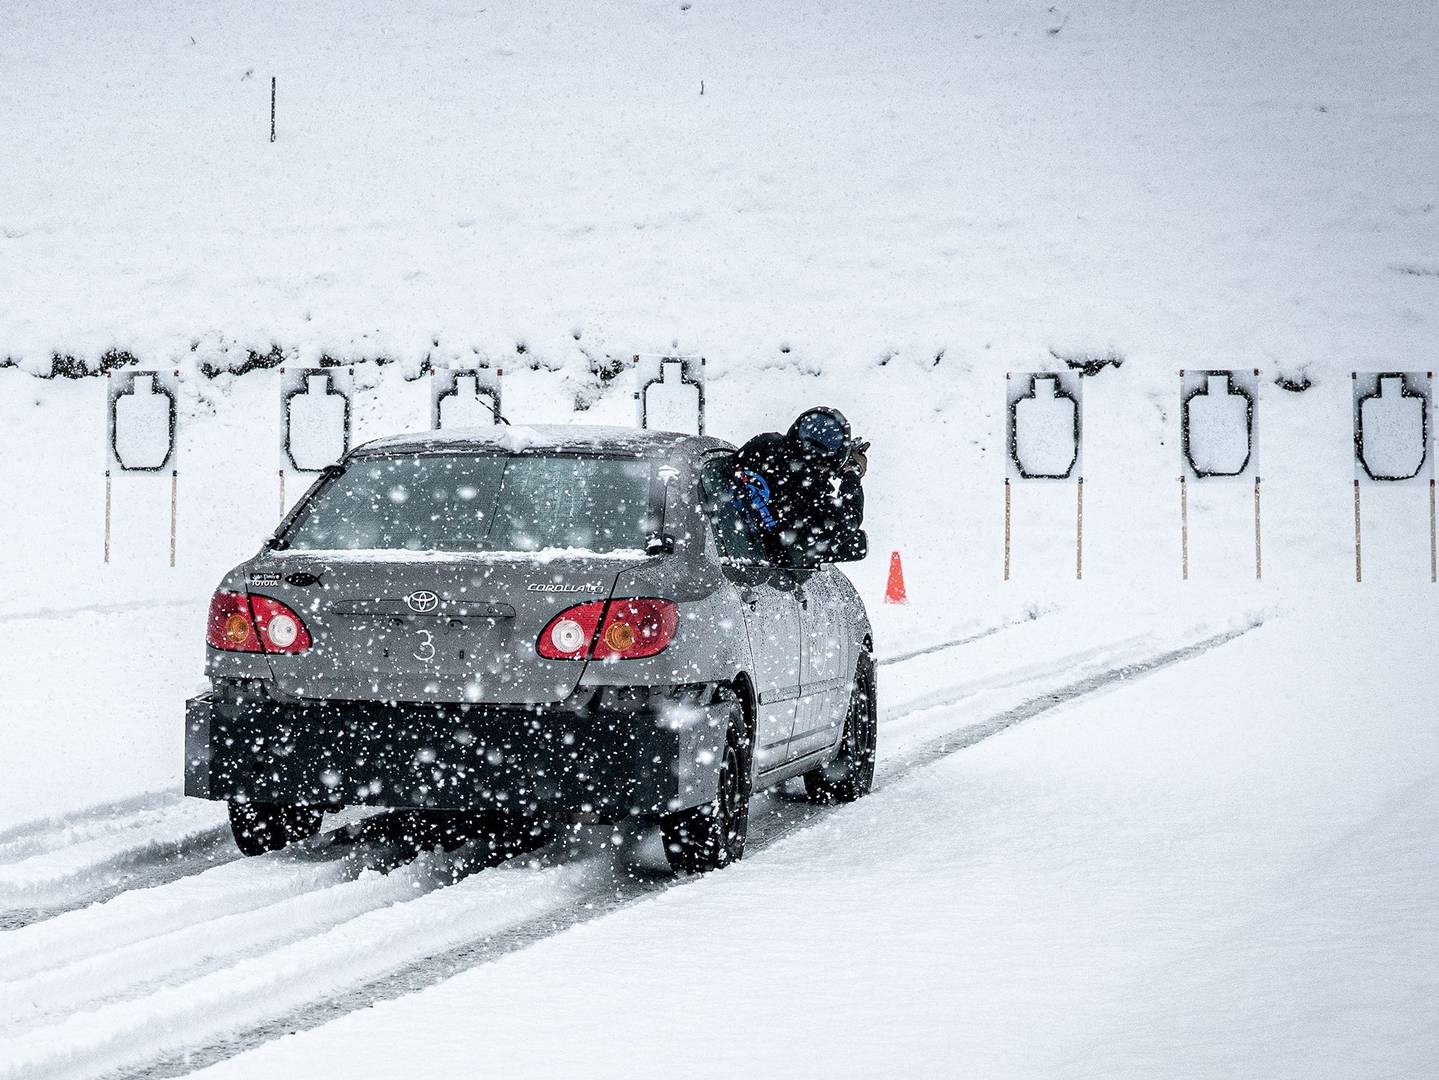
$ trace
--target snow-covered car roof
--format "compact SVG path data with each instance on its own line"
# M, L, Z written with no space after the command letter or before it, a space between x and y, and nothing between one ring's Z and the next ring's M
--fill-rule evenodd
M650 456L668 456L676 453L693 454L712 449L735 449L731 444L714 437L612 426L561 424L523 425L424 431L386 437L368 442L356 448L350 456L386 455L411 452L424 453L450 449L477 449L507 451L592 451Z

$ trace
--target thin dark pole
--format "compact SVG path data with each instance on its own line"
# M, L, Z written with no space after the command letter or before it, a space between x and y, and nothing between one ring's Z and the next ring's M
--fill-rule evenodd
M271 85L271 110L270 143L276 142L276 77L272 76Z

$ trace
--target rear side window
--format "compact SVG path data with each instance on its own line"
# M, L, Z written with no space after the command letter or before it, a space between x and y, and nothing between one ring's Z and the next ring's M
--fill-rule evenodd
M603 553L641 551L654 524L650 513L652 463L630 459L570 456L440 454L357 460L308 500L283 538L285 547L300 550L400 550L453 552L532 552L557 549Z
M733 478L733 455L725 454L710 458L701 469L701 492L705 511L710 520L721 556L740 562L751 563L764 563L768 561L762 546L746 525L734 501Z

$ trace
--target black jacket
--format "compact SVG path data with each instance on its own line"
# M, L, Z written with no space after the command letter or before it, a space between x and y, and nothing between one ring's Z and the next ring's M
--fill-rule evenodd
M753 534L759 537L770 557L781 564L803 564L826 554L848 534L857 533L863 521L864 497L859 475L854 469L845 467L845 459L824 452L812 444L777 433L764 433L748 440L735 456L736 484L735 499Z

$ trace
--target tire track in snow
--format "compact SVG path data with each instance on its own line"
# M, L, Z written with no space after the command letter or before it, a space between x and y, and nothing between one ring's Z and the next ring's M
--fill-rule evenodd
M145 822L103 832L96 844L45 852L10 867L0 864L0 932L17 930L121 898L235 866L237 875L245 875L222 805L174 796L155 826ZM289 858L301 850L313 853L378 811L350 808L327 820L316 840L290 850ZM219 821L189 831L182 822L196 813L202 822ZM2 959L7 938L0 934L0 955Z
M992 625L958 638L935 643L912 650L877 658L875 662L876 667L883 667L899 663L952 648L960 647L977 642L1006 630L1035 621L1055 611L1054 607L1035 607L1028 610L1023 617L1014 618Z
M116 821L78 828L79 842L42 850L0 865L0 929L12 930L138 888L188 876L236 857L223 815L213 806L176 799L175 804L162 809L139 812Z
M383 849L368 850L337 845L337 840L355 828L339 815L314 841L252 860L242 860L227 837L220 846L220 857L209 861L181 861L135 870L127 887L99 901L72 897L66 909L38 911L28 923L0 936L0 979L15 979L27 973L31 956L39 966L62 963L97 949L117 947L194 922L197 910L222 915L273 902L285 895L328 886L352 873L352 864L366 859L383 870Z
M169 792L156 791L138 794L121 800L84 807L68 813L29 820L0 829L0 863L12 862L22 857L90 839L111 832L131 827L138 817L179 804L179 796Z
M310 880L285 881L254 905L200 919L169 927L149 921L138 935L116 941L113 926L102 947L75 951L73 937L68 955L59 957L42 942L33 943L29 953L0 964L9 976L0 985L0 1041L19 1031L84 1009L126 1001L159 991L167 984L195 981L212 971L322 933L378 907L413 899L504 860L514 854L471 848L455 853L403 850L392 844L358 852L356 857L341 859Z
M632 905L694 879L676 879L661 870L600 868L600 858L591 858L587 872L555 883L565 891L561 901L508 919L498 913L461 938L368 979L333 987L328 995L315 994L298 1006L257 1016L252 1008L234 1009L222 1023L229 1031L182 1051L162 1051L114 1072L124 1078L179 1076L230 1057L279 1036L314 1027L379 1001L400 997L536 943L566 929ZM1262 623L1258 620L1178 647L1114 663L999 711L978 722L953 726L880 761L875 786L882 788L959 751L1060 706L1107 690L1202 654L1240 637ZM750 852L761 851L843 808L813 805L782 793L757 798L751 809ZM936 703L924 701L886 717L886 727L914 713L936 709ZM223 1010L229 998L205 996L211 1008ZM530 868L538 874L577 864L562 861L556 866ZM169 1029L184 1023L184 1017L167 1018ZM213 977L223 983L224 971Z
M1111 669L1093 674L996 714L984 721L931 739L909 753L901 755L896 764L901 776L996 735L1033 717L1078 699L1114 689L1126 682L1191 659L1232 641L1262 625L1262 619L1145 659L1121 664Z
M881 721L894 724L932 709L951 707L978 695L1021 687L1055 677L1056 672L1108 670L1129 657L1139 657L1152 654L1156 644L1151 635L1139 635L1101 646L1083 649L1060 656L1049 656L1043 659L928 691L886 707L881 712Z
M405 902L379 907L282 949L253 956L184 983L163 985L154 994L79 1013L7 1038L0 1074L11 1076L44 1076L52 1080L108 1075L119 1067L136 1065L172 1049L176 1031L201 1033L210 1039L227 1030L252 1026L280 1013L300 1009L315 996L328 997L349 986L378 979L395 967L395 952L442 952L472 935L497 932L516 919L530 921L566 907L585 895L595 869L592 861L503 867Z
M1128 680L1141 677L1208 652L1259 627L1263 620L1255 621L1161 653L1118 663L1080 678L994 714L981 721L956 728L951 725L938 734L877 762L875 785L877 791L959 751L990 738L1029 719L1073 701L1117 688ZM816 806L795 798L799 813L788 820L769 821L758 846L763 847L801 830L839 807ZM941 706L926 702L890 716L891 723Z

